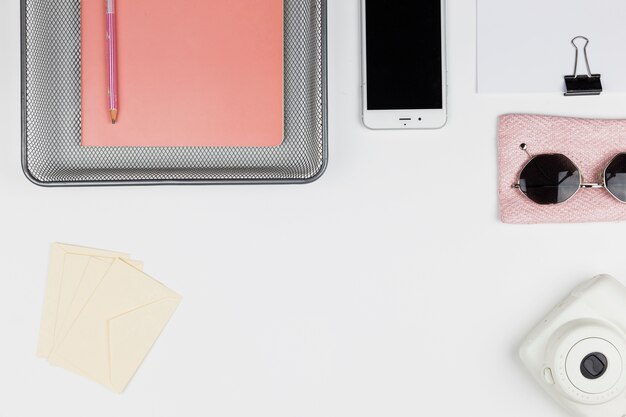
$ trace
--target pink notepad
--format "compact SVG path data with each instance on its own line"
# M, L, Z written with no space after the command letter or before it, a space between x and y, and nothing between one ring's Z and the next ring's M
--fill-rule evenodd
M209 146L264 147L281 145L283 138L284 109L283 56L283 0L117 0L118 57L119 67L119 116L117 125L111 124L107 100L106 2L102 0L82 0L82 145L87 146L132 146L137 147L160 146Z

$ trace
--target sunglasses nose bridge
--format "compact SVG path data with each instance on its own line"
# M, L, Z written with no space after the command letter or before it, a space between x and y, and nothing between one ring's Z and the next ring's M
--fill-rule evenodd
M606 188L605 174L604 170L603 172L599 173L597 178L597 182L595 183L586 183L583 177L581 175L581 188L594 189L602 188Z
M598 174L597 182L586 182L583 174L581 172L580 175L580 188L583 189L602 189L606 188L605 181L605 173L604 171Z
M604 185L600 183L582 183L581 186L581 188L588 189L599 189L604 188Z

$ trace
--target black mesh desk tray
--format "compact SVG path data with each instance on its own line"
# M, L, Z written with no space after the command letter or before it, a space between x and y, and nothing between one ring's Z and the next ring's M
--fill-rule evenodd
M81 148L81 77L80 0L21 0L22 16L22 161L26 176L36 184L50 186L90 185L156 184L269 183L303 183L315 180L325 171L327 158L326 73L326 0L285 0L285 141L280 147L270 148Z

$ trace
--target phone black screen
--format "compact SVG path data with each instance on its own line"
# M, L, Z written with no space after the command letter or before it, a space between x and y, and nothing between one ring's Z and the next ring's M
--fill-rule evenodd
M367 106L370 110L443 109L443 96L441 20L441 0L366 0L365 16L366 20L367 92Z

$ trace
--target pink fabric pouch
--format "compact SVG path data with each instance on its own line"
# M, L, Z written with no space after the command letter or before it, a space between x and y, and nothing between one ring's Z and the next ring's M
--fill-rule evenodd
M512 186L518 182L520 172L529 160L528 155L520 149L520 144L527 143L530 154L560 153L572 160L581 171L584 182L600 183L605 168L616 155L626 152L626 120L601 120L513 114L501 116L499 122L498 142L500 179L499 194L501 220L505 223L521 224L602 222L626 220L626 205L613 198L606 189L582 189L567 202L550 206L542 206L533 202Z

